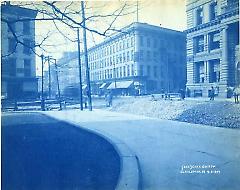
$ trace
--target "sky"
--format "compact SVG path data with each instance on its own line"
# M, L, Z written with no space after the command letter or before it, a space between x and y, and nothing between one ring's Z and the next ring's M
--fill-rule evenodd
M176 30L182 31L186 29L186 0L138 0L138 21L141 22L164 27ZM64 51L77 51L77 43L72 42L63 37L54 26L52 22L40 21L35 23L36 27L36 42L40 41L47 33L51 35L44 44L47 51L43 52L39 49L36 51L41 54L49 55L57 59L60 59ZM122 6L124 1L117 0L107 1L101 1L88 1L87 3L88 9L86 9L86 15L93 14L106 14L118 9ZM125 26L137 21L137 16L136 9L137 11L136 1L130 1L132 0L126 2L131 4L131 8L127 9L131 14L118 18L113 26L118 29ZM86 23L89 27L100 30L107 26L110 22L110 20L104 19L95 19L94 21ZM77 40L77 32L72 30L67 26L60 23L57 23L58 28L66 35L73 40ZM104 38L101 36L88 32L87 38L88 42L88 47L94 46L96 44L100 43ZM41 63L41 59L38 57L36 58L37 68L37 74L41 73L40 67ZM70 2L62 1L60 5L65 6ZM80 8L80 2L76 2L76 10ZM82 40L82 33L80 30L80 37ZM38 15L39 18L42 15Z

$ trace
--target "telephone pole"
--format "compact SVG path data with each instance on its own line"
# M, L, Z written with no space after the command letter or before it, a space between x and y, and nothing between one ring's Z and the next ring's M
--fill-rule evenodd
M58 109L62 110L61 97L60 92L59 81L58 74L58 70L56 61L58 60L54 59L54 62L56 74L57 85L58 95L58 99L60 108Z
M44 74L43 70L44 68L44 56L42 53L41 57L42 65L42 74L41 78L42 82L41 97L41 110L44 111L45 111L45 107L44 96L44 78L43 80Z
M85 59L86 73L87 88L87 92L88 100L89 110L92 111L92 105L91 92L90 79L89 70L88 61L87 44L86 33L85 18L84 3L85 2L81 1L82 16L83 24L83 36L84 52Z
M80 101L80 109L83 110L83 105L82 90L82 78L81 74L82 76L81 67L81 63L80 48L80 43L79 32L79 28L77 28L77 37L78 41L77 39L78 47L78 58L79 74L79 85Z
M47 59L48 57L48 74L49 78L48 76L49 82L48 80L49 83L49 87L48 85L49 89L49 99L51 99L51 76L50 63L50 58L48 55Z

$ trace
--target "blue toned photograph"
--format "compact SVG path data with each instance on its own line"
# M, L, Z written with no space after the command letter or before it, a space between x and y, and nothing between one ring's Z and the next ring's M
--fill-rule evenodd
M82 1L1 1L1 189L6 190L240 190L240 61L239 38L239 0L108 0L86 0Z

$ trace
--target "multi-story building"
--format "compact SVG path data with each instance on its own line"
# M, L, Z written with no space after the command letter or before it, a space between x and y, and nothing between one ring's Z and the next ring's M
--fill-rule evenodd
M114 35L107 39L103 42L89 49L88 54L90 77L92 84L93 92L97 93L98 90L103 88L121 91L125 91L127 93L135 93L137 89L140 93L167 92L173 92L185 87L186 79L186 38L185 33L157 26L150 25L145 23L132 23L132 24L122 29L121 32Z
M8 4L1 4L1 47L1 66L2 72L1 95L8 99L18 99L35 98L37 95L38 86L37 85L36 70L35 55L32 50L34 50L35 38L35 23L33 19L37 16L37 11Z
M226 97L229 87L240 85L239 77L240 79L239 46L239 0L188 0L187 3L187 67L187 86L188 90L192 96L208 96L212 85L215 89L215 93L221 96Z

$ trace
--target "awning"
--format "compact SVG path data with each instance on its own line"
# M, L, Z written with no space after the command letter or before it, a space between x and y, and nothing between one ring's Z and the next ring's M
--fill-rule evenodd
M116 88L121 89L125 89L130 87L133 83L133 81L121 81L119 82L113 82L109 85L107 89L115 89Z
M107 84L108 83L103 83L99 88L99 89L103 89Z

